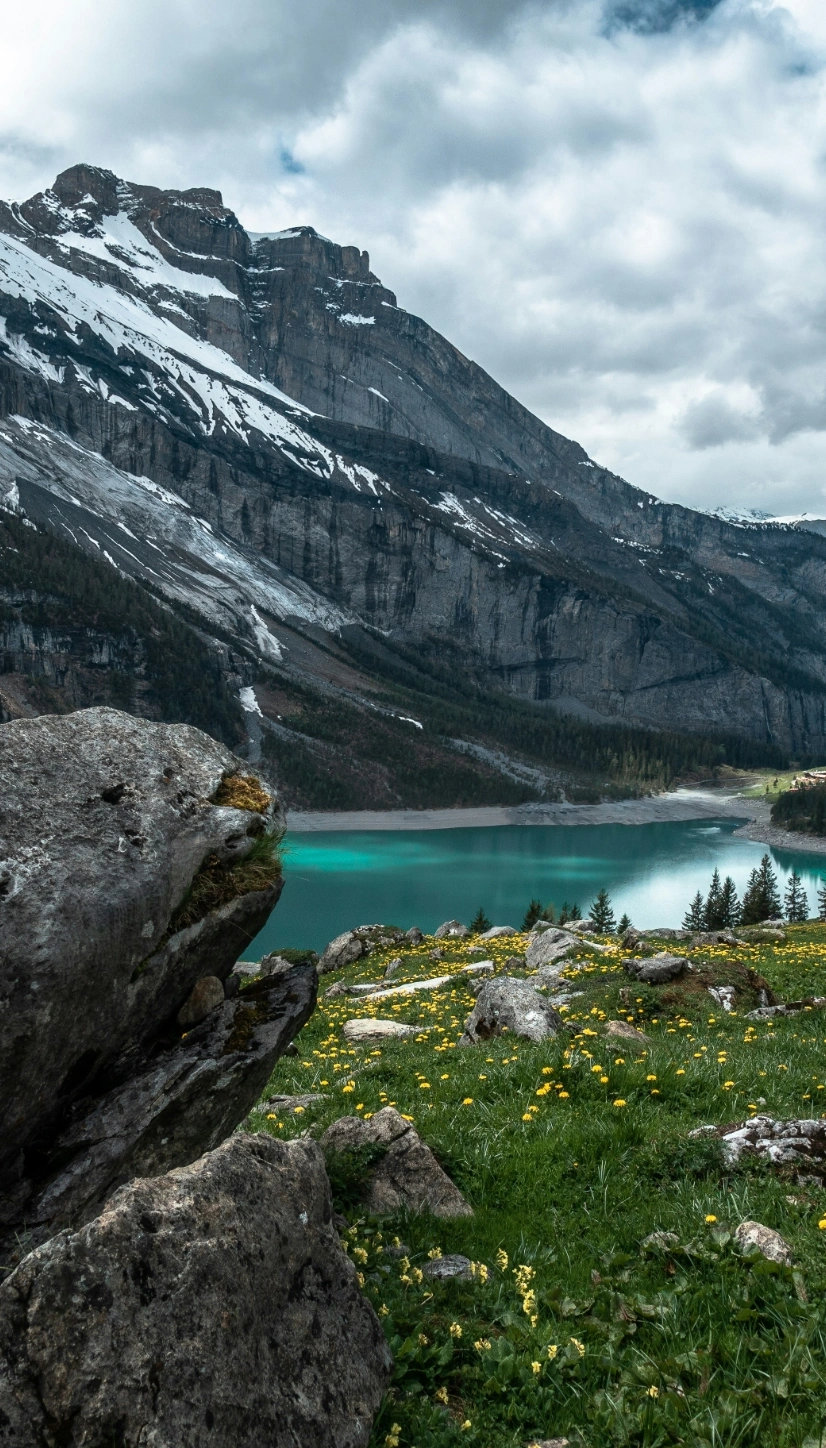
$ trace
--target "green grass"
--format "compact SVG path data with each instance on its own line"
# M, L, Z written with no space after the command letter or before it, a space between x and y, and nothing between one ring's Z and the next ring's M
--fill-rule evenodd
M688 1139L693 1126L745 1119L758 1108L784 1118L826 1114L826 1013L811 1011L765 1024L722 1013L703 989L630 985L615 956L575 975L578 996L566 1013L576 1030L536 1046L507 1037L467 1050L455 1046L473 999L462 977L439 991L372 1006L356 998L323 1000L299 1040L300 1057L280 1061L266 1094L321 1092L325 1099L303 1111L252 1115L249 1126L287 1139L309 1129L314 1136L344 1113L367 1116L390 1102L410 1118L475 1208L474 1218L443 1222L426 1216L371 1220L358 1204L359 1163L336 1177L339 1202L351 1224L345 1238L397 1358L393 1382L375 1427L371 1448L445 1448L454 1444L514 1448L560 1434L593 1448L618 1444L812 1448L826 1432L826 1229L826 1193L818 1182L797 1182L796 1173L757 1166L727 1173L715 1142ZM712 976L746 985L742 1010L749 1008L748 970L764 977L785 1000L826 991L826 925L790 929L788 945L697 951ZM731 1230L748 1217L781 1231L794 1249L795 1270L745 1258L732 1245ZM418 1025L417 1036L378 1047L349 1047L340 1031L346 1018L376 1013ZM467 1283L429 1284L420 1274L429 1254L461 1252L486 1268ZM448 971L470 959L460 942L435 964L428 943L404 953L406 966L391 981ZM397 946L321 981L322 992L337 979L378 980ZM604 1038L604 1021L629 1016L651 1037L643 1046ZM670 1251L644 1250L642 1243L654 1231L673 1232L679 1240ZM486 942L497 964L518 951L521 941ZM411 1249L401 1261L384 1250L396 1237Z

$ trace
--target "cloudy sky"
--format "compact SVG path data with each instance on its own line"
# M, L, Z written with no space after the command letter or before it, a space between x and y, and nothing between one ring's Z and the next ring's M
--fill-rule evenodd
M47 184L58 170L81 159L103 165L132 180L167 186L216 185L250 230L261 231L307 222L334 239L368 248L374 269L408 309L420 313L556 428L578 439L596 459L668 500L826 516L826 4L818 0L301 0L31 0L4 13L4 82L0 96L0 194L20 199Z

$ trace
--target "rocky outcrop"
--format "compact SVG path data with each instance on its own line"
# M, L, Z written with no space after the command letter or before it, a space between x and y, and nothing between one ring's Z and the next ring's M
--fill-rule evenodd
M374 1158L366 1174L363 1196L364 1208L376 1215L390 1215L405 1208L415 1212L427 1211L437 1217L449 1218L472 1215L472 1209L459 1190L439 1165L431 1150L421 1139L412 1123L407 1121L392 1107L384 1107L368 1121L355 1117L341 1117L328 1128L320 1142L327 1153L356 1153L370 1147Z
M687 959L667 952L660 952L649 958L626 958L622 963L624 971L633 979L648 984L662 984L678 978L691 968Z
M826 1179L826 1121L807 1119L780 1120L761 1113L744 1122L698 1128L688 1134L693 1137L706 1136L719 1139L727 1166L737 1166L745 1154L776 1166L795 1167L820 1179Z
M297 974L255 1006L242 1000L219 1005L217 992L242 948L263 924L281 893L281 871L275 844L282 816L274 799L228 750L192 727L151 724L107 708L9 723L0 729L0 999L0 1088L4 1102L0 1141L0 1220L8 1227L25 1220L70 1219L126 1175L183 1164L218 1142L245 1114L272 1065L312 1010L315 986ZM213 1012L183 1042L176 1016L202 978L212 977Z
M355 1269L337 1242L322 1152L311 1142L279 1143L266 1136L235 1137L191 1166L122 1187L97 1219L78 1231L61 1233L25 1259L0 1288L0 1443L12 1448L109 1444L171 1448L210 1443L211 1448L236 1448L240 1443L286 1448L365 1448L392 1363L379 1322L359 1289Z
M459 1046L468 1046L485 1041L506 1031L515 1036L538 1042L563 1030L562 1018L552 1005L539 994L530 982L511 977L500 977L483 985L471 1014L466 1021L463 1035L458 1042Z

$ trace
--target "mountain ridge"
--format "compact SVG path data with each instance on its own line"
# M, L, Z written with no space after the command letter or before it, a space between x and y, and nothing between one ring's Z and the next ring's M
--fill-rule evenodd
M368 253L328 241L306 226L252 240L217 192L202 187L177 193L126 183L98 168L78 165L29 202L0 206L0 490L5 502L104 557L175 605L192 608L202 631L227 635L239 656L232 676L249 688L259 665L288 666L278 626L320 630L333 650L347 630L431 660L448 656L483 687L627 727L737 736L769 750L826 753L826 539L783 526L734 523L661 502L592 462L579 445L552 431L422 320L406 313L370 269Z

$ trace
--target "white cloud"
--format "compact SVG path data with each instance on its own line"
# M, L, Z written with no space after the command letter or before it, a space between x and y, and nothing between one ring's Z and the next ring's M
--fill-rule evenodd
M163 185L217 185L253 231L309 221L325 234L370 249L373 267L404 305L424 316L550 422L638 485L687 502L826 512L826 8L812 0L611 0L556 0L520 5L462 0L240 0L231 8L214 0L77 1L72 7L34 0L6 36L8 82L0 99L0 178L5 194L25 194L77 159L95 161L133 179Z

